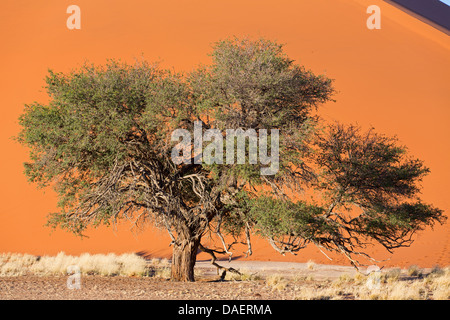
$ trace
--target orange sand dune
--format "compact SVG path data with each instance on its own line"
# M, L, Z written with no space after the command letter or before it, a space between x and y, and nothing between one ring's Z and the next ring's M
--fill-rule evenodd
M367 128L371 125L381 132L398 135L399 139L410 148L411 153L424 160L433 172L423 182L423 199L449 212L450 162L449 126L450 104L449 76L450 72L450 37L381 0L336 0L218 1L204 0L182 1L97 1L79 0L69 1L53 0L31 1L18 0L0 3L1 60L1 104L0 149L2 153L0 171L0 252L26 252L34 254L54 254L61 251L71 254L109 252L143 251L156 256L170 256L169 238L150 229L135 236L126 223L115 230L100 228L89 232L90 239L81 239L59 230L52 233L44 226L47 213L56 210L56 198L51 190L38 190L24 179L22 163L27 159L27 151L9 138L19 131L17 119L25 103L47 100L42 85L48 67L63 72L75 67L87 60L96 63L104 63L106 58L119 58L128 61L143 54L147 60L164 59L164 65L187 71L199 63L207 63L211 43L232 35L264 36L286 44L286 50L289 56L317 73L325 73L336 80L337 102L325 105L321 111L326 119L357 123ZM404 266L415 264L425 267L450 264L449 224L419 233L413 246L396 251L387 264ZM306 249L297 256L282 257L262 241L255 241L253 260L305 261L312 259L319 263L346 263L342 257L330 262L314 248ZM66 7L76 3L81 9L82 29L70 31L66 26ZM379 5L382 15L381 30L367 30L366 25L366 7L373 4ZM385 252L375 252L380 259L390 257Z

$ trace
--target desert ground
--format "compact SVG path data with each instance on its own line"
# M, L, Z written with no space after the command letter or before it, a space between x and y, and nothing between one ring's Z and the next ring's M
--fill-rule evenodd
M141 268L136 266L142 258L127 256L127 262L132 260L133 270L126 266L125 261L121 270L117 269L112 264L125 256L103 255L85 256L84 262L77 260L81 267L78 287L74 287L70 275L63 272L72 257L59 254L57 257L43 257L43 264L29 255L10 255L0 263L0 300L165 300L446 300L450 299L450 268L428 268L422 269L412 265L408 269L393 268L378 270L373 267L361 268L359 272L353 267L316 264L311 261L307 263L255 261L221 261L222 266L236 268L241 274L227 273L224 280L220 280L217 270L209 261L198 261L195 268L196 282L187 283L170 281L170 261L163 259L146 260ZM93 260L97 261L93 268Z
M382 0L374 0L369 4L381 7L381 30L368 30L366 26L368 2L363 0L265 1L243 3L235 0L226 2L201 0L194 3L150 1L146 2L131 0L125 4L121 2L77 0L82 12L82 29L72 32L66 28L66 7L55 0L29 4L25 8L18 2L1 2L1 12L8 12L0 21L1 29L5 31L0 63L4 76L0 81L3 88L0 145L3 155L0 167L2 182L0 186L0 252L19 252L40 255L64 251L70 254L149 251L156 256L171 258L170 237L150 229L138 235L131 233L127 224L119 225L115 231L105 227L87 230L89 238L81 239L69 233L44 227L48 213L56 211L57 198L51 189L39 190L27 181L23 173L23 163L27 158L27 151L10 138L20 130L17 120L25 105L34 101L46 102L44 77L48 68L64 72L76 67L85 61L102 64L108 57L131 61L143 54L148 61L163 60L164 66L174 66L177 70L189 71L199 63L208 63L211 44L220 39L235 35L263 36L284 43L290 57L314 72L333 78L338 92L335 103L328 103L319 110L325 119L359 124L365 128L372 126L378 131L390 135L397 135L414 156L424 160L432 172L423 182L423 199L448 212L450 205L448 193L450 179L448 137L450 133L448 124L449 112L448 76L450 68L450 43L448 35L415 18ZM418 235L412 247L399 249L390 257L381 250L374 255L378 259L390 258L389 266L406 268L413 264L430 268L436 265L450 265L449 228L448 224L429 228ZM309 248L297 256L279 256L266 241L260 241L255 238L254 253L249 259L257 261L277 261L306 263L310 258L320 264L345 265L347 261L338 257L329 262L317 249Z

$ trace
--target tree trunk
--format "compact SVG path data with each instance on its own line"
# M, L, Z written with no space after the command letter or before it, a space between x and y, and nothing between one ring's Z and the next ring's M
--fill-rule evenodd
M190 239L183 239L183 241L178 241L174 245L172 258L171 275L171 280L176 281L180 281L191 282L195 281L194 274L194 267L196 262L196 258L200 242L200 239L196 240Z

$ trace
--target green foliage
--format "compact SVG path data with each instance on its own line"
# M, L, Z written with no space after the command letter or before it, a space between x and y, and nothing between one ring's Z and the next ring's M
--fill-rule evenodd
M443 211L421 201L418 196L422 179L429 171L419 159L414 159L408 156L406 148L398 145L397 139L375 133L372 129L364 133L357 126L330 125L329 129L317 138L317 152L311 157L320 169L320 173L314 187L324 194L325 204L328 208L326 216L338 222L344 227L350 236L346 241L348 246L357 237L361 239L375 240L389 250L403 246L409 246L412 242L412 235L418 230L436 223L444 223L446 219Z
M315 127L317 118L312 114L319 105L330 100L334 92L332 80L322 75L316 75L302 67L295 64L283 51L283 45L263 38L254 40L247 38L230 38L215 43L212 54L212 65L204 66L188 74L187 81L192 91L193 108L210 128L224 129L280 129L280 167L274 179L279 182L300 175L304 178L309 175L303 159L309 150L307 143ZM222 165L214 168L219 175L228 175L256 184L263 182L260 178L260 165L248 165L248 160L245 165Z
M429 169L423 166L423 162L417 159L408 159L406 152L406 148L398 145L396 139L378 134L371 130L366 133L361 133L358 127L352 126L346 127L339 124L331 126L326 134L318 139L318 152L315 161L323 170L322 187L330 190L335 194L344 193L350 197L348 201L354 201L363 206L370 205L413 196L419 191L418 184L425 174L429 173Z
M221 107L216 109L215 116L222 121L224 127L229 128L231 123L244 128L250 127L271 128L288 127L292 122L301 123L310 117L310 111L319 104L329 100L331 95L334 91L331 85L331 80L323 76L317 76L300 66L295 65L293 60L289 59L283 51L283 45L264 39L255 40L232 38L217 42L212 53L213 63L211 67L211 72L214 83L213 87Z
M146 101L154 80L161 73L155 67L143 62L132 66L111 60L107 65L99 67L86 64L81 68L68 74L56 73L50 70L46 80L48 93L51 99L49 104L45 106L39 104L27 105L19 121L23 129L17 139L30 147L30 162L25 164L25 173L31 182L38 182L42 187L53 183L59 197L58 204L62 211L62 215L54 214L51 220L56 223L63 222L65 214L91 193L98 180L106 175L114 167L136 156L140 152L133 145L133 140L142 139L145 132L140 117L149 112ZM112 214L112 207L106 204L95 218L94 224L108 220ZM85 227L77 220L71 228L77 232Z
M282 235L300 235L306 239L311 239L319 235L324 232L331 231L332 227L327 224L323 217L324 210L322 208L307 204L301 201L294 202L262 196L252 201L252 205L250 210L250 214L255 223L255 229L262 235L266 237L272 237Z
M412 235L419 229L446 221L442 211L422 202L418 197L421 179L430 172L420 160L410 158L396 139L377 134L373 130L363 133L355 126L332 125L322 130L320 119L315 113L318 106L330 100L334 92L332 80L322 75L316 75L295 63L283 52L283 46L267 39L232 38L217 42L213 48L211 65L202 66L187 74L177 73L143 61L132 64L110 61L101 67L88 64L66 74L49 71L46 80L50 102L46 105L36 103L27 105L19 120L22 130L16 139L30 149L30 159L25 165L25 173L30 181L44 187L51 185L57 191L59 211L49 216L49 224L66 228L81 235L88 225L109 224L118 220L150 221L170 232L176 246L183 246L187 241L196 244L189 247L196 251L204 234L215 234L223 240L222 232L236 239L253 231L268 239L279 252L296 252L310 243L326 249L342 253L354 263L353 254L364 255L358 250L375 239L389 250L410 244ZM280 150L279 171L273 176L260 176L261 164L239 164L173 164L170 151L176 142L170 140L173 129L187 129L193 136L194 121L201 121L204 129L253 129L280 129ZM231 246L224 245L224 252L228 253Z

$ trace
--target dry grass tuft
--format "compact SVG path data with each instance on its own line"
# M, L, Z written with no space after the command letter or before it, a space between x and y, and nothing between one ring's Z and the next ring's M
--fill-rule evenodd
M232 272L227 272L225 276L225 280L232 281L254 281L261 280L262 278L259 274L248 269L243 268L239 270L240 274L239 274Z
M283 276L276 274L274 275L268 276L265 281L267 286L274 290L282 291L282 290L286 289L286 288L288 284L289 283L287 279L286 280Z
M325 288L309 287L304 287L299 289L299 292L295 297L296 300L330 300L334 299L339 296L341 292L336 290L337 289L329 287Z
M331 283L319 285L315 283L304 282L299 285L299 281L295 283L299 288L295 298L308 300L327 299L344 299L373 300L450 300L450 268L443 269L436 267L427 275L424 275L423 271L415 267L404 271L410 278L402 277L402 270L398 268L392 269L385 272L375 273L368 275L357 273L353 278L346 274L342 275Z
M28 274L33 274L42 276L67 274L68 266L77 266L82 274L94 274L106 276L143 276L147 274L148 270L147 263L145 259L133 253L126 253L121 255L109 254L98 254L92 255L87 253L77 256L66 255L63 251L54 256L45 256L39 257L26 254L3 254L0 259L0 276L16 276Z
M40 258L27 254L19 254L5 253L0 256L0 276L20 276L26 274L26 269L33 265Z
M416 265L411 265L407 270L407 274L412 277L421 277L422 275L422 270Z
M384 283L393 283L399 281L402 273L402 270L399 268L392 268L394 269L389 269L388 271L381 274L380 280Z
M349 286L350 284L354 282L354 279L348 274L342 274L339 278L334 281L333 280L332 286L336 288L341 288Z
M405 281L403 282L397 282L393 284L387 288L387 300L417 300L421 299L421 292L423 291L422 284L417 282L410 283Z
M158 268L155 270L154 277L162 279L170 279L171 275L171 268L169 267L161 267L163 268Z

